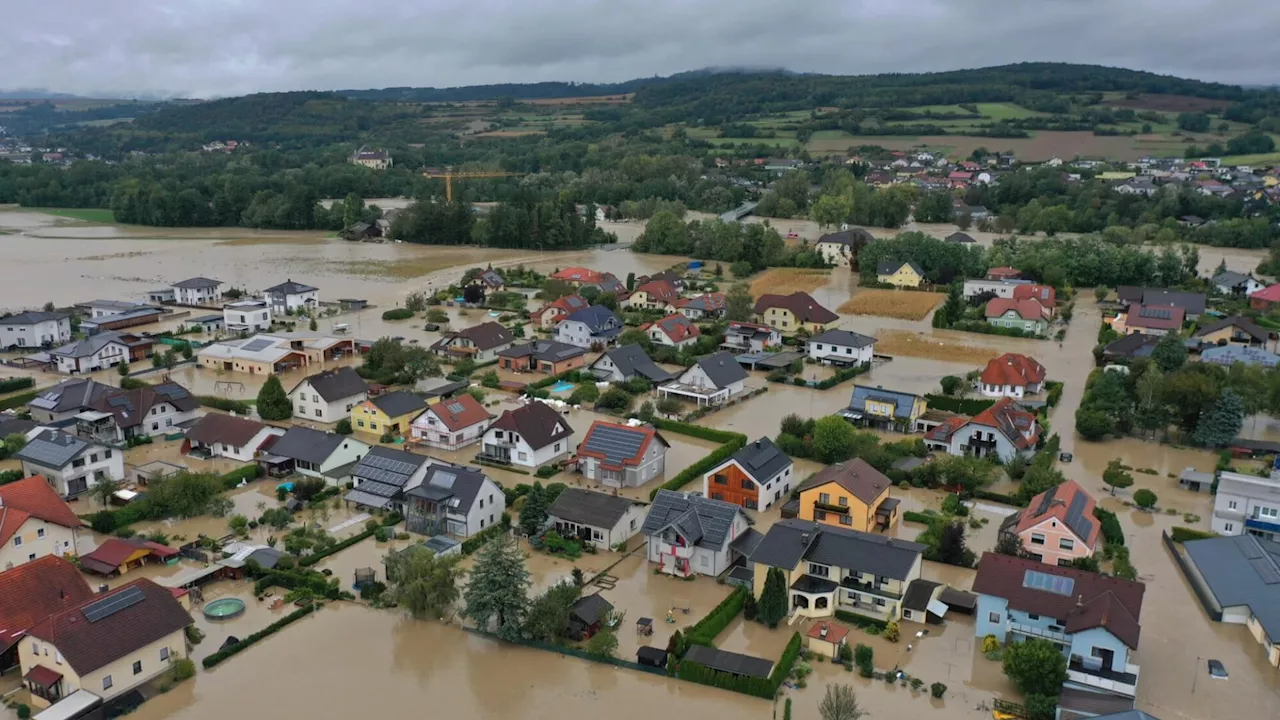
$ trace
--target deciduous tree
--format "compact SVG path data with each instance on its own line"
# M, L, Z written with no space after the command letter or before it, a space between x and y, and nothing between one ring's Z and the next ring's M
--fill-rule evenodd
M1031 638L1022 642L1012 643L1006 648L1003 659L1003 668L1005 673L1023 694L1036 694L1057 697L1066 678L1066 658L1058 647L1049 641L1036 638Z
M828 684L823 698L819 706L819 712L822 720L859 720L869 714L861 708L855 692L851 686L843 684Z
M1111 490L1111 494L1114 495L1116 489L1123 489L1134 485L1134 477L1126 470L1122 466L1121 460L1117 458L1109 461L1107 466L1103 473L1102 478L1103 482L1109 486Z
M458 582L464 573L459 566L460 555L441 556L422 548L411 548L403 551L389 553L386 558L387 576L390 582L389 594L397 604L408 609L416 619L439 619L445 616L460 596Z

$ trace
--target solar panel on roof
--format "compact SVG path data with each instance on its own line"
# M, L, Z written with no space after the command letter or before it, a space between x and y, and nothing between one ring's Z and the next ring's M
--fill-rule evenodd
M457 477L455 473L443 471L437 471L431 480L431 484L434 485L445 488L452 488Z
M1093 526L1093 521L1084 515L1084 510L1087 500L1083 493L1077 493L1073 498L1069 507L1065 520L1069 528L1081 538L1088 538Z
M258 338L251 341L242 346L242 350L249 352L258 352L274 345L273 341L266 339Z
M646 438L646 434L642 432L620 427L600 425L596 427L591 433L585 445L585 449L603 454L607 463L617 464L636 455Z
M110 616L145 599L145 595L139 587L131 587L109 597L85 606L82 612L88 622L93 623Z
M393 497L399 490L398 486L378 481L372 478L368 478L365 482L360 483L356 489L379 497Z
M780 452L776 446L770 446L765 448L762 452L756 454L751 463L753 468L758 468L767 464Z
M451 402L445 407L449 412L455 414L463 412L464 408L460 402Z
M1027 570L1024 575L1023 586L1027 588L1041 590L1060 595L1068 596L1072 594L1074 587L1074 578L1064 577L1031 570Z
M1141 317L1159 319L1171 319L1172 315L1171 311L1166 308L1157 308L1143 307L1139 313Z
M401 461L377 455L366 455L361 462L362 465L395 473L407 475L411 475L417 469L414 465Z

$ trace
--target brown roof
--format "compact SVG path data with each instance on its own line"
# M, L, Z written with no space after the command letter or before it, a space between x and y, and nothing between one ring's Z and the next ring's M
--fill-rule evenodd
M1026 410L1012 399L1005 396L970 420L970 423L982 425L999 429L1017 448L1024 449L1032 447L1037 441L1039 434L1039 428L1034 414ZM1023 435L1024 431L1031 435Z
M489 428L511 431L518 434L535 450L545 447L558 440L570 437L573 432L566 421L551 407L541 402L535 401L520 408L507 410Z
M987 552L982 555L973 587L973 592L1003 598L1012 609L1053 618L1061 622L1068 634L1098 627L1105 628L1132 649L1137 649L1140 633L1139 621L1145 585L1141 583L1068 567L1049 565L1036 560L1014 557ZM1071 579L1073 584L1069 595L1026 586L1025 579L1028 571Z
M655 279L640 285L633 290L632 294L639 292L645 292L654 301L666 303L679 299L679 294L672 282L665 280L657 280Z
M140 649L192 624L191 617L169 590L147 579L139 579L101 595L96 596L51 616L29 629L28 634L53 645L76 672L82 676ZM127 593L140 593L141 599L101 617L92 612L99 602ZM86 607L90 609L90 616L85 614Z
M457 431L476 424L493 417L472 395L464 393L454 398L443 400L428 408L428 412L435 415L445 427L452 431Z
M514 337L509 330L497 322L490 321L449 334L449 338L461 337L470 339L479 350L487 350L512 342Z
M74 565L56 556L48 555L0 573L0 653L6 651L20 639L25 631L59 610L74 606L83 601L92 598L94 594L81 573Z
M655 321L650 327L656 326L674 343L679 343L691 337L697 337L701 334L700 329L682 314L676 313Z
M807 637L822 640L834 644L839 644L848 635L849 631L847 628L827 621L821 621L813 625L807 633ZM825 635L822 633L825 629Z
M244 418L220 413L209 413L200 418L186 433L186 438L207 445L217 443L238 447L245 446L261 431L267 426L262 423Z
M1029 356L1012 353L1007 353L989 361L980 378L983 384L1002 386L1006 385L1022 387L1043 382L1045 378L1045 369L1039 362Z
M861 458L856 458L843 463L826 467L802 485L800 490L804 491L833 482L839 485L867 505L872 504L891 483L889 479Z
M784 308L790 310L800 322L810 322L824 324L838 320L838 316L833 312L818 303L807 293L800 291L788 295L768 294L763 295L757 300L754 310L756 314L762 314L771 307Z
M50 485L48 480L40 474L0 486L0 546L6 544L28 518L32 517L69 528L80 528L83 524L80 519Z
M199 407L198 401L183 387L175 383L165 383L151 387L144 387L131 390L121 390L97 396L89 403L89 407L99 411L112 414L117 425L122 429L141 425L152 408L163 403L169 403L182 412L192 411Z
M1022 320L1033 320L1042 319L1045 314L1045 308L1039 301L1032 298L1023 299L1001 298L994 298L988 302L985 308L985 317L990 318L1002 316L1010 310L1015 311Z
M1145 305L1134 303L1129 306L1124 322L1126 327L1151 329L1176 330L1180 329L1185 318L1185 308L1168 305Z

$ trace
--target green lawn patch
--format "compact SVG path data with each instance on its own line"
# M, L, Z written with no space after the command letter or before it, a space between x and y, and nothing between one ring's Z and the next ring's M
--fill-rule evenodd
M24 209L45 214L96 223L116 223L114 213L111 209L91 208L45 208L37 207Z

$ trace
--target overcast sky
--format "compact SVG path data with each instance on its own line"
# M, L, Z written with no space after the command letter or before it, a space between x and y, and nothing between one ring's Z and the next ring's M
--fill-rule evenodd
M1038 60L1105 64L1222 82L1272 84L1280 73L1266 55L1280 26L1280 3L1250 0L170 0L15 0L6 3L0 30L0 89L39 88L90 95L154 93L204 97L282 90L461 85L550 80L609 82L715 66L785 67L793 70L845 74L941 70Z

